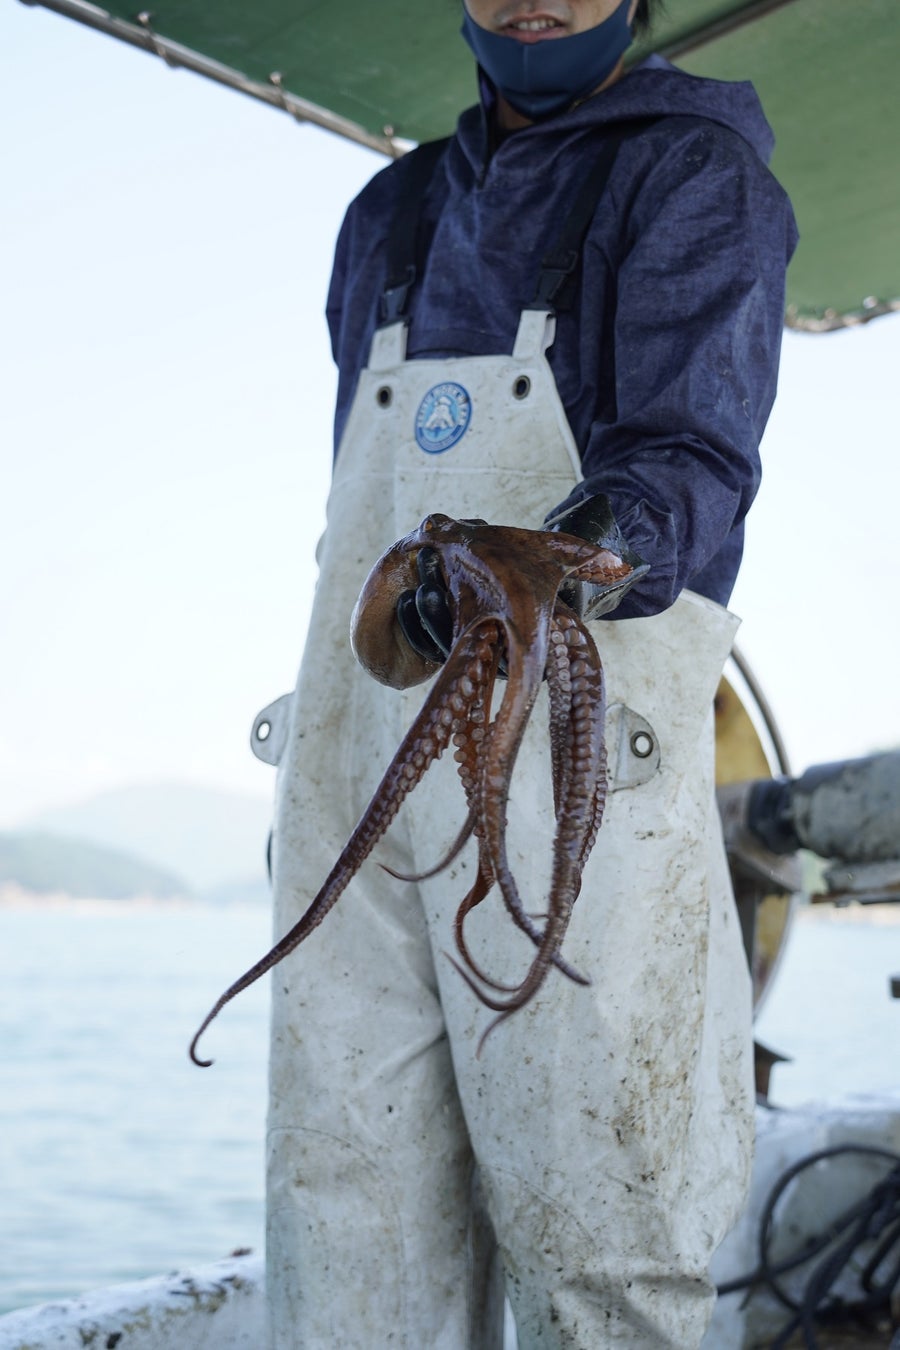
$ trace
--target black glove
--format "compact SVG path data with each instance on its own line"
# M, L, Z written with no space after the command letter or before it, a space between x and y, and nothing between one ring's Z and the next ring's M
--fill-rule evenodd
M417 589L403 592L399 598L396 608L397 619L406 640L418 655L429 662L444 663L452 645L453 622L448 592L442 576L436 550L423 546L416 557L419 582Z
M634 584L651 569L627 544L617 524L606 494L597 494L583 499L572 506L557 508L545 518L543 528L551 532L561 532L572 535L610 551L623 559L633 570L624 578L604 585L570 579L564 582L559 595L580 617L588 620L597 618L614 610Z

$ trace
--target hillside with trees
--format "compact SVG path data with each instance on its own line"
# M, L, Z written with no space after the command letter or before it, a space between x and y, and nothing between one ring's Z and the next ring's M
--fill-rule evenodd
M174 873L122 851L104 847L85 841L36 831L0 832L0 888L7 884L37 896L62 893L73 898L124 900L135 898L170 899L190 896L190 887Z

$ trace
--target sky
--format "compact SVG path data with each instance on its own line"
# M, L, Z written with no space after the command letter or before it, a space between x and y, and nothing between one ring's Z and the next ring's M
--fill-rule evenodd
M275 774L250 755L247 736L255 712L294 685L310 609L331 464L331 421L335 382L323 312L333 247L345 206L383 162L380 157L43 10L6 0L0 2L0 238L0 509L0 830L21 824L35 813L128 784L179 781L270 797ZM771 703L794 769L900 745L896 523L900 490L900 314L832 336L785 335L779 397L763 443L764 483L749 520L745 563L730 607L744 620L737 640Z

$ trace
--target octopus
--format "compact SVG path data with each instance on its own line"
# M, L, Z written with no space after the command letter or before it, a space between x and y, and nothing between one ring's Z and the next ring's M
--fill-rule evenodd
M317 895L294 927L220 996L191 1041L190 1058L204 1068L214 1061L199 1059L196 1045L207 1027L229 1001L279 963L318 927L381 840L408 795L452 743L467 810L464 825L448 853L430 870L411 877L386 869L401 881L423 881L450 865L473 835L478 843L475 881L460 904L453 924L457 956L449 958L483 1004L496 1013L478 1047L495 1026L534 998L553 967L580 984L591 982L566 962L561 950L586 864L601 825L607 791L604 670L594 641L575 608L564 599L574 582L623 589L635 569L615 552L564 533L493 525L434 514L386 551L368 575L351 619L351 646L363 669L382 683L401 690L433 678L429 692L353 832ZM506 831L511 778L524 733L544 680L548 689L550 755L555 822L546 913L539 922L526 909L508 859ZM496 886L511 920L533 944L533 956L518 985L501 984L476 964L465 939L465 919ZM397 616L398 599L419 584L423 559L437 557L454 627L448 656L443 663L420 655L407 643Z

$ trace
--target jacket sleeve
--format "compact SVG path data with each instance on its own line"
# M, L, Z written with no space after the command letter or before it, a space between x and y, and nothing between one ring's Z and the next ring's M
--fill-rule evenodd
M705 122L661 156L630 203L625 253L618 268L614 350L616 407L614 419L593 422L582 458L585 479L575 496L605 492L627 542L652 565L647 577L626 599L615 617L652 614L666 608L722 552L740 553L740 525L757 491L760 475L758 447L775 395L784 308L784 275L797 236L789 203L776 181L737 134Z
M393 186L396 162L392 162L369 182L348 207L337 239L326 305L326 315L333 357L339 372L334 424L334 454L338 450L360 372L367 363L372 334L378 324L386 240L394 201Z

